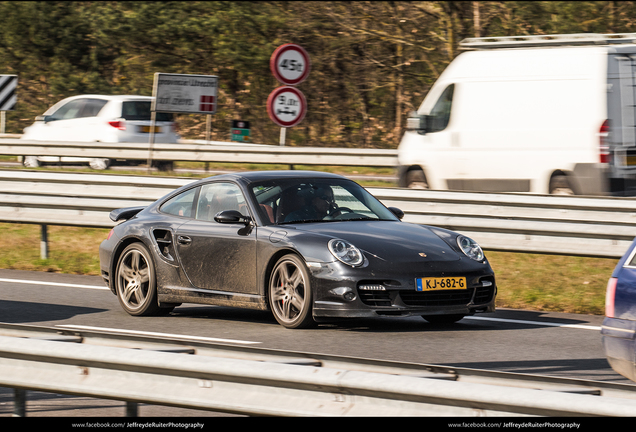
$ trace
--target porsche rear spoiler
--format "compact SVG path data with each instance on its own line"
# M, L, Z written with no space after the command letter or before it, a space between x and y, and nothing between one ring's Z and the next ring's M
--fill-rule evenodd
M130 219L141 211L147 207L145 206L139 206L137 207L130 207L117 209L110 212L109 217L113 222L124 221Z

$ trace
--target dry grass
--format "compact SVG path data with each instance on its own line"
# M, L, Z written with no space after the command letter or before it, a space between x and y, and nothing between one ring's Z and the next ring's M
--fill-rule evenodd
M604 314L605 293L607 282L619 259L592 258L551 255L493 252L489 251L487 255L495 272L499 292L496 305L503 307L590 314Z
M99 229L72 227L48 226L49 258L45 260L40 258L40 226L28 224L0 224L0 268L55 272L74 274L100 275L98 249L100 242L105 239L109 231L108 229Z

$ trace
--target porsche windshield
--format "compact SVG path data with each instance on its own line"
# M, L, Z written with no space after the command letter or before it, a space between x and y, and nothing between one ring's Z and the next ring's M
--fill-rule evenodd
M398 220L390 211L375 198L355 182L344 179L287 179L256 183L252 185L252 190L259 206L263 220L276 224L318 222L352 220Z

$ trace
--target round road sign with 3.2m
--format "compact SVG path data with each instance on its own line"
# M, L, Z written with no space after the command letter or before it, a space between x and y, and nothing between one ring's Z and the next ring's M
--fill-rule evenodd
M300 123L306 114L307 106L306 100L302 92L294 87L288 86L284 86L276 89L269 95L267 103L267 109L270 119L280 126L285 128L292 127Z
M292 86L297 85L306 79L310 70L310 58L306 51L298 45L294 44L285 44L280 46L275 50L270 59L270 68L276 79L283 84Z

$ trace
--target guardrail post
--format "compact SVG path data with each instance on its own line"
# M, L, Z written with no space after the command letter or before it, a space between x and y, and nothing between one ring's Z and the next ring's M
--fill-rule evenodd
M126 404L126 417L138 417L138 403L134 402L131 402L127 401Z
M14 389L14 404L13 417L26 417L26 390L22 389Z
M48 259L48 234L47 225L42 223L41 228L41 240L40 245L41 259Z

